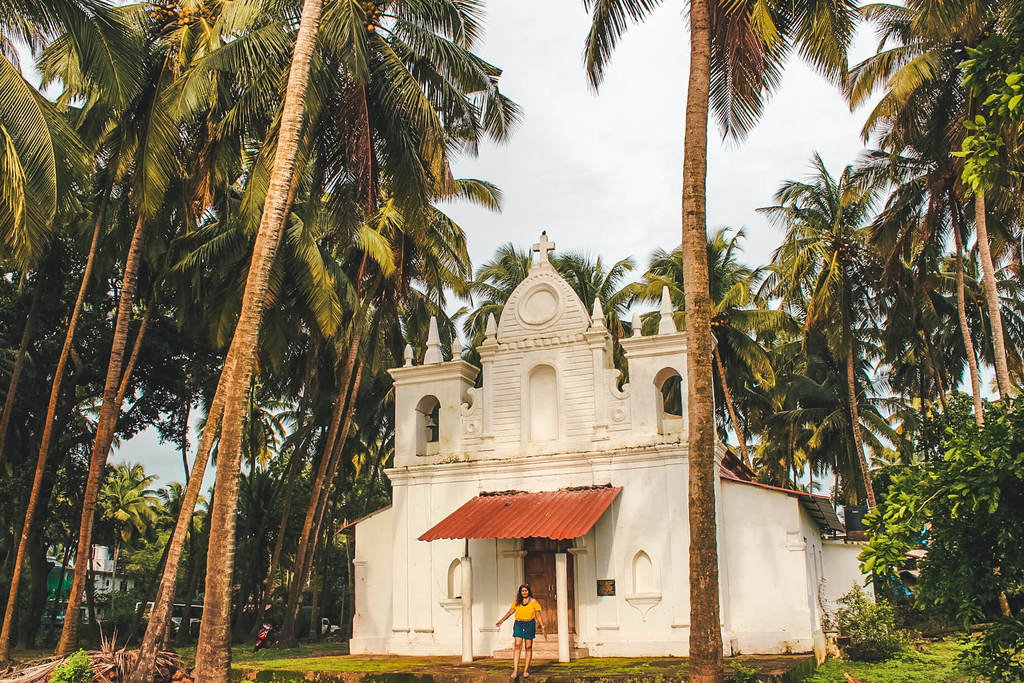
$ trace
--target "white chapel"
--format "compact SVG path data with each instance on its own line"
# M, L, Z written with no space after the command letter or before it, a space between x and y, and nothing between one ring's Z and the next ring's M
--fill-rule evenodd
M393 504L355 524L355 610L351 653L489 656L511 647L511 626L494 628L521 583L528 583L543 607L550 646L564 662L575 656L687 656L689 627L686 333L677 331L666 295L657 334L622 338L630 378L625 384L612 361L612 341L597 301L591 313L547 260L554 245L542 234L530 273L509 298L499 321L488 319L485 342L478 347L483 371L462 359L456 347L453 360L444 363L434 320L422 365L414 365L408 349L405 366L393 369L396 412L395 459L387 473L393 485ZM863 580L856 559L861 547L849 541L827 497L758 484L743 463L721 445L716 486L721 616L725 654L823 651L822 618L835 599ZM666 410L662 387L679 377L682 409Z

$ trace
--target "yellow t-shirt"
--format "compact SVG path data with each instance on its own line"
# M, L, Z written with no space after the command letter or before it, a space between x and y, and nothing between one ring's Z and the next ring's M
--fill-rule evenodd
M515 610L515 619L518 621L526 621L533 620L537 612L541 611L541 606L534 598L529 603L525 605L520 604L518 600L510 607Z

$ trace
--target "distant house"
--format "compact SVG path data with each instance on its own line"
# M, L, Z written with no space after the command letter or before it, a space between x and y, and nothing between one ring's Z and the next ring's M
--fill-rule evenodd
M102 595L118 591L130 591L135 587L134 579L120 572L115 571L111 549L106 546L93 545L91 551L91 568L94 579L94 589L96 595ZM52 555L47 555L47 561L51 567L47 579L48 600L53 600L57 595L59 583L60 593L59 598L62 603L66 602L70 593L73 577L74 566L73 559L66 569L60 560Z

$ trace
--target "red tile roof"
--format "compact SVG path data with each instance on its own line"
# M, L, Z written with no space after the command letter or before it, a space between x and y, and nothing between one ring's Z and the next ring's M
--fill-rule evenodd
M585 535L620 493L623 488L608 485L600 487L572 488L542 492L505 492L479 495L471 499L418 538L423 541L466 538L521 538L536 537L554 539L571 539Z

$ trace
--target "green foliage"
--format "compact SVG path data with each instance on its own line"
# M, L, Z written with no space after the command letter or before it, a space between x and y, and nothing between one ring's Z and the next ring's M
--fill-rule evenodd
M949 417L942 457L905 468L894 476L885 499L865 518L872 538L860 556L863 570L879 584L894 580L908 550L923 542L928 554L920 563L919 601L936 606L949 617L965 625L993 616L1001 592L1013 597L1024 588L1024 549L1019 540L1024 537L1024 402L1018 399L988 405L982 429L962 407Z
M151 598L147 598L137 588L129 591L115 591L97 595L95 599L98 607L103 615L102 626L104 632L110 634L116 632L121 637L132 637L131 628L133 624L137 604Z
M68 658L55 670L50 679L51 683L90 683L93 679L93 673L87 653L83 650L78 650Z
M863 589L856 585L852 590L838 600L837 620L841 637L849 639L844 652L850 659L869 662L882 661L894 657L905 649L909 642L908 634L896 627L894 609L890 603L872 601Z
M1002 620L968 641L960 657L961 666L965 671L984 677L991 683L1009 683L1024 680L1024 620L1016 617Z
M964 127L971 133L964 138L961 151L953 154L964 159L963 180L977 193L996 185L998 175L1007 167L1005 137L1014 133L1024 119L1024 59L1019 56L1024 41L1015 40L1013 36L995 34L980 43L978 47L965 47L970 58L959 64L964 73L962 83L979 99L983 98L973 119L964 122Z
M960 151L953 154L964 159L963 180L978 194L994 184L999 171L999 156L1004 144L997 130L993 130L993 122L981 114L977 114L973 121L965 121L963 126L973 133L965 137Z
M746 666L740 662L729 662L732 672L730 680L734 683L753 683L758 680L757 671L750 667Z
M964 672L957 666L957 658L961 652L962 646L955 639L937 642L920 644L917 649L909 648L893 658L883 662L858 662L842 659L829 659L804 681L808 683L849 683L846 674L869 683L962 683L965 679Z

